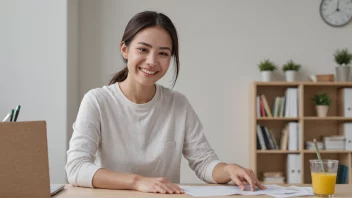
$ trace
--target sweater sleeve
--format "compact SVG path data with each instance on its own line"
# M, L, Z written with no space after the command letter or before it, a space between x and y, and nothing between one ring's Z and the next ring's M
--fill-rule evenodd
M183 153L184 157L188 160L190 168L196 173L197 177L204 181L208 183L216 183L212 176L213 171L216 165L220 163L218 157L213 150L209 144L203 132L203 127L197 115L186 98L186 131L183 148Z
M101 139L100 132L100 115L95 98L94 94L90 91L83 97L77 116L76 120L73 125L73 133L69 145L69 149L67 152L67 162L65 168L69 183L75 186L89 187L93 188L92 181L93 177L96 172L100 167L94 164L95 159L97 150Z

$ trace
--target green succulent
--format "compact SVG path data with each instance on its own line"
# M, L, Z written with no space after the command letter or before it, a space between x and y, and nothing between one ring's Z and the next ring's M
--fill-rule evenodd
M296 63L292 60L290 60L285 64L283 65L282 70L285 71L290 71L288 70L293 71L291 70L295 71L299 71L301 67L301 65Z
M259 70L262 71L273 71L277 69L277 67L273 62L268 59L264 59L266 60L260 62L258 65Z
M330 106L331 104L331 100L327 93L316 93L313 98L313 100L316 106L317 105L326 105Z
M343 64L347 65L351 62L352 58L352 54L350 53L349 52L347 48L343 49L337 49L334 54L334 58L335 62L339 64L339 65L343 65Z

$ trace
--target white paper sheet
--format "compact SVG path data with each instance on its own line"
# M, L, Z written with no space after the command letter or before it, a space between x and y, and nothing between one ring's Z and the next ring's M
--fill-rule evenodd
M228 186L230 185L222 186L190 186L180 185L180 189L181 188L188 194L196 197L215 196L225 196L237 194L244 195L266 195L283 198L290 197L300 196L313 195L312 188L308 187L295 187L297 186L284 187L276 185L266 185L267 188L264 190L256 189L252 192L249 185L246 186L246 190L242 191L238 186Z

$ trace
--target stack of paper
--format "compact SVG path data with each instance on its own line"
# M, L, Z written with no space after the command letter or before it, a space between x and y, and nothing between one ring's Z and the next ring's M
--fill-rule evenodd
M276 185L266 185L267 188L265 190L261 190L257 188L256 190L252 192L249 185L246 186L246 190L242 191L238 186L187 186L179 185L186 193L196 197L217 196L225 196L238 194L241 195L267 195L279 198L295 197L300 196L308 196L313 195L313 191L311 187L295 187L297 186L284 187Z

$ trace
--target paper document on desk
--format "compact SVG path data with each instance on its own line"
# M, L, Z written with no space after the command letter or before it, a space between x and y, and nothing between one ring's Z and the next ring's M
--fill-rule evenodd
M266 195L283 198L290 197L304 196L309 195L313 195L312 189L305 187L297 187L293 186L289 187L283 187L276 185L266 185L267 188L265 190L261 190L257 188L256 190L252 192L249 185L246 186L246 190L243 191L237 186L190 186L181 185L180 188L182 188L186 193L196 197L217 196L225 196L238 194L241 195Z

